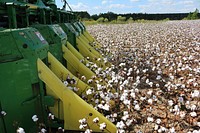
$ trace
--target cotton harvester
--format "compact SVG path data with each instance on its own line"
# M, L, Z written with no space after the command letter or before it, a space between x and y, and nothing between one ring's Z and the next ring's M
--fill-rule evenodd
M83 118L87 118L87 123L94 132L108 132L115 133L116 129L115 125L108 120L100 113L92 107L80 97L88 88L92 88L86 82L82 81L80 77L84 75L87 80L95 76L94 72L89 69L86 64L88 61L86 57L92 62L103 68L104 68L110 64L97 61L98 58L103 58L101 54L94 49L99 48L100 44L87 32L85 26L78 20L73 12L57 8L54 0L0 0L0 113L0 133L14 133L19 127L23 127L25 132L36 133L39 126L45 126L48 132L53 131L59 127L63 127L65 131L81 131L79 120ZM99 125L93 123L93 119L97 117L99 118L99 123L104 123L108 126L103 130L100 130ZM68 78L72 79L77 82L69 88L63 81ZM56 119L49 119L49 114L53 114ZM76 92L70 88L77 88ZM33 115L37 120L32 120Z

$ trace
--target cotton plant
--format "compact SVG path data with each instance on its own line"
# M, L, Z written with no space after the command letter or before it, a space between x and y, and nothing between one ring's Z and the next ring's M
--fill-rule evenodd
M196 45L200 40L197 36L199 32L199 27L192 30L188 27L198 25L198 22L182 22L169 22L162 24L142 24L144 25L136 24L129 24L121 26L109 26L111 32L107 34L102 34L102 32L93 32L97 34L99 40L109 51L116 55L112 55L112 60L117 62L116 66L117 72L109 72L112 78L108 80L109 85L105 87L116 87L117 93L114 93L114 99L120 98L120 105L123 110L128 110L129 104L132 106L131 111L140 112L148 106L152 106L152 110L154 110L154 106L160 106L157 104L161 103L164 104L170 113L180 116L182 120L188 115L190 116L190 111L187 115L180 107L180 104L183 105L192 112L196 112L196 108L191 100L197 100L199 96L198 87L197 76L199 73L198 65L199 61L198 55L199 45ZM162 119L155 120L154 121L158 126L156 130L158 132L174 132L176 127L171 127L168 129L164 127L161 127L159 123L163 123ZM139 86L145 83L149 86L145 89L152 91L143 93ZM108 95L103 92L102 97L105 101L109 100ZM188 95L179 95L174 98L173 94L181 93L181 91ZM105 26L101 26L101 28L96 27L92 30L103 30ZM122 34L115 37L111 37L116 34L119 29ZM108 76L102 71L98 73L103 77ZM155 88L163 91L156 94ZM126 46L130 46L133 47L125 50ZM169 95L169 99L161 95ZM122 132L127 129L118 129ZM123 90L131 90L128 93ZM189 95L193 99L187 99ZM182 101L181 97L187 97ZM108 118L112 118L112 116L108 114ZM187 31L187 35L183 33ZM137 32L137 36L133 35ZM141 103L149 103L144 105ZM157 36L154 36L155 32ZM123 116L117 116L122 118ZM186 30L183 32L182 29ZM103 89L100 87L102 92ZM132 119L127 119L127 121ZM194 40L194 36L196 36ZM131 80L131 76L133 76Z

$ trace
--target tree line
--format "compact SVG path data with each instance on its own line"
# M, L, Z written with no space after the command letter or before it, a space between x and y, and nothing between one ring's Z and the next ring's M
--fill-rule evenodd
M188 20L192 20L200 18L200 14L198 9L197 8L194 12L186 13L174 13L156 14L138 13L134 13L120 14L112 13L114 12L100 13L98 16L97 14L91 15L87 12L85 11L79 12L75 12L80 19L83 20L87 21L88 20L93 20L99 22L103 22L120 21L127 21L144 20L184 20L182 19Z

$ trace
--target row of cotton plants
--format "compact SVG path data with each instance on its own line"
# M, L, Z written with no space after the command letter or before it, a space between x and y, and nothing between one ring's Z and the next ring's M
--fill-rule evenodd
M91 90L86 95L92 95L92 99L84 95L86 101L88 100L95 103L91 105L102 113L111 121L115 123L120 133L127 132L168 132L172 133L179 132L191 132L195 133L200 132L199 127L200 129L200 20L194 21L174 21L151 23L116 24L112 25L95 25L87 27L89 31L103 46L99 51L113 63L113 67L102 70L96 72L97 76L105 80L108 84L104 85L100 84L98 80L92 81L97 84L97 90Z

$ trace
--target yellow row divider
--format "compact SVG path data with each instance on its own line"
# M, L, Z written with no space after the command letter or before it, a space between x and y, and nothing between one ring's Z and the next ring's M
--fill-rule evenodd
M69 50L80 60L81 60L85 59L83 55L82 55L73 47L71 43L67 41L66 45Z
M100 58L102 58L102 55L97 51L90 45L88 44L90 43L85 42L83 38L81 37L83 36L80 36L78 37L85 46L87 48L97 57Z
M90 42L94 42L96 40L88 33L89 32L85 30L83 33L86 37L86 39L87 37Z
M95 76L95 73L94 73L82 63L81 63L79 59L77 58L76 57L65 45L62 45L62 49L64 53L63 55L64 59L68 62L66 63L70 63L71 66L82 75L83 75L88 79L86 80L93 78L91 77Z
M49 51L48 54L48 63L50 64L49 67L54 74L61 79L64 80L68 77L66 76L70 76L72 79L72 77L77 81L77 85L76 83L75 87L79 88L79 91L75 92L79 95L86 91L89 87L90 89L91 87L75 76L60 63Z
M81 40L78 38L76 38L77 46L79 50L80 53L85 57L90 57L91 60L94 61L94 58L99 58L91 52L87 47L85 47Z
M106 118L92 107L82 99L76 94L65 86L57 76L38 58L37 62L38 72L39 77L48 87L56 96L58 96L63 103L64 121L64 129L67 130L80 130L79 127L80 123L79 122L80 119L85 118L87 119L88 124L93 131L96 132L100 132L103 130L100 130L98 125L94 123L93 124L93 119L97 117L99 118L99 123L101 123L105 122L107 126L104 132L114 133L117 131L116 126L112 123Z

